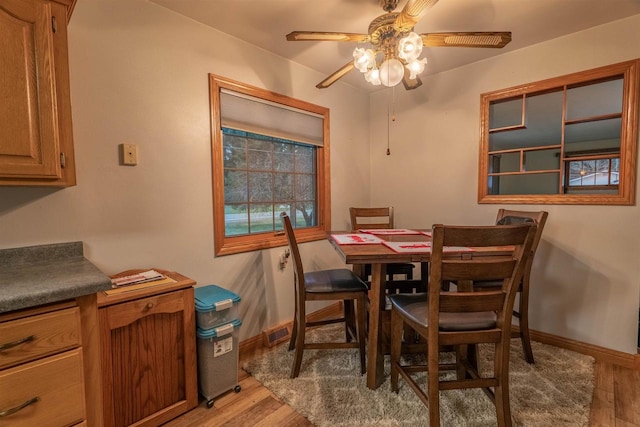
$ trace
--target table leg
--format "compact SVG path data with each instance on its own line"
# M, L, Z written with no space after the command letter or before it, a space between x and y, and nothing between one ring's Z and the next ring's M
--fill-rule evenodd
M381 350L382 346L382 336L381 313L384 308L384 291L386 279L386 264L372 264L371 287L369 293L369 326L367 356L367 387L371 389L376 389L381 385L384 379L384 355Z

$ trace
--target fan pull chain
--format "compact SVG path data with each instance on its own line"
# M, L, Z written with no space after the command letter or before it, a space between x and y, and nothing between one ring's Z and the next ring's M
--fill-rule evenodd
M391 153L390 148L390 134L391 122L395 122L396 118L395 113L395 87L392 87L390 95L391 99L391 102L388 102L387 115L387 149L386 154L388 157Z

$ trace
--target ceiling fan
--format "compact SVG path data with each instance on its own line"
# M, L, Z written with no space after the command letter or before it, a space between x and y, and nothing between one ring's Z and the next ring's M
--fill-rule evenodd
M402 81L406 90L415 89L422 84L418 74L423 71L426 59L418 59L423 47L458 47L501 48L511 41L511 32L448 32L417 34L413 32L414 26L438 0L408 0L401 12L393 12L396 8L399 0L379 0L380 5L386 13L377 17L370 23L367 34L332 32L302 31L293 31L286 36L288 41L329 41L369 43L372 48L366 49L357 47L354 51L354 60L349 62L315 86L320 89L327 88L356 67L370 83L377 85L394 86Z

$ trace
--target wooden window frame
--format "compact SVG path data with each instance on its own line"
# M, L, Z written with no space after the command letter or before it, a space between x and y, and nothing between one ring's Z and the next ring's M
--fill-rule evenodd
M329 126L329 109L287 96L249 85L210 73L210 93L212 144L212 169L214 236L214 248L216 256L221 256L284 246L288 244L286 236L283 229L274 231L237 236L225 236L225 220L223 138L221 126L220 91L224 89L316 114L323 117L323 146L317 146L316 153L317 180L316 184L317 204L317 225L312 227L298 228L294 230L298 242L306 242L326 239L327 233L331 228L330 203L330 161Z
M483 94L481 96L481 132L479 158L478 203L483 204L564 204L615 205L635 205L636 167L637 158L640 73L640 59L620 63L558 77ZM556 194L500 195L489 194L489 136L490 132L489 119L490 103L494 101L564 88L608 78L614 76L623 76L622 125L620 140L620 181L617 194L572 194L560 193ZM563 104L563 117L566 116L566 104ZM502 131L508 128L492 129L492 131ZM562 181L564 174L561 170L559 176ZM566 119L565 124L575 122ZM564 161L561 161L561 168L565 167ZM564 141L560 152L564 152Z

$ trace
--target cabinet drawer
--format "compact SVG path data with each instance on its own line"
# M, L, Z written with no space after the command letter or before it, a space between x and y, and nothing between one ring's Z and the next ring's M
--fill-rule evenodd
M13 366L23 362L32 361L45 356L54 354L80 345L80 315L79 308L75 307L57 311L0 323L0 350L0 369Z
M81 348L79 348L36 361L0 371L0 412L6 411L38 398L36 401L13 413L0 418L0 425L23 426L69 426L85 420L83 373Z

